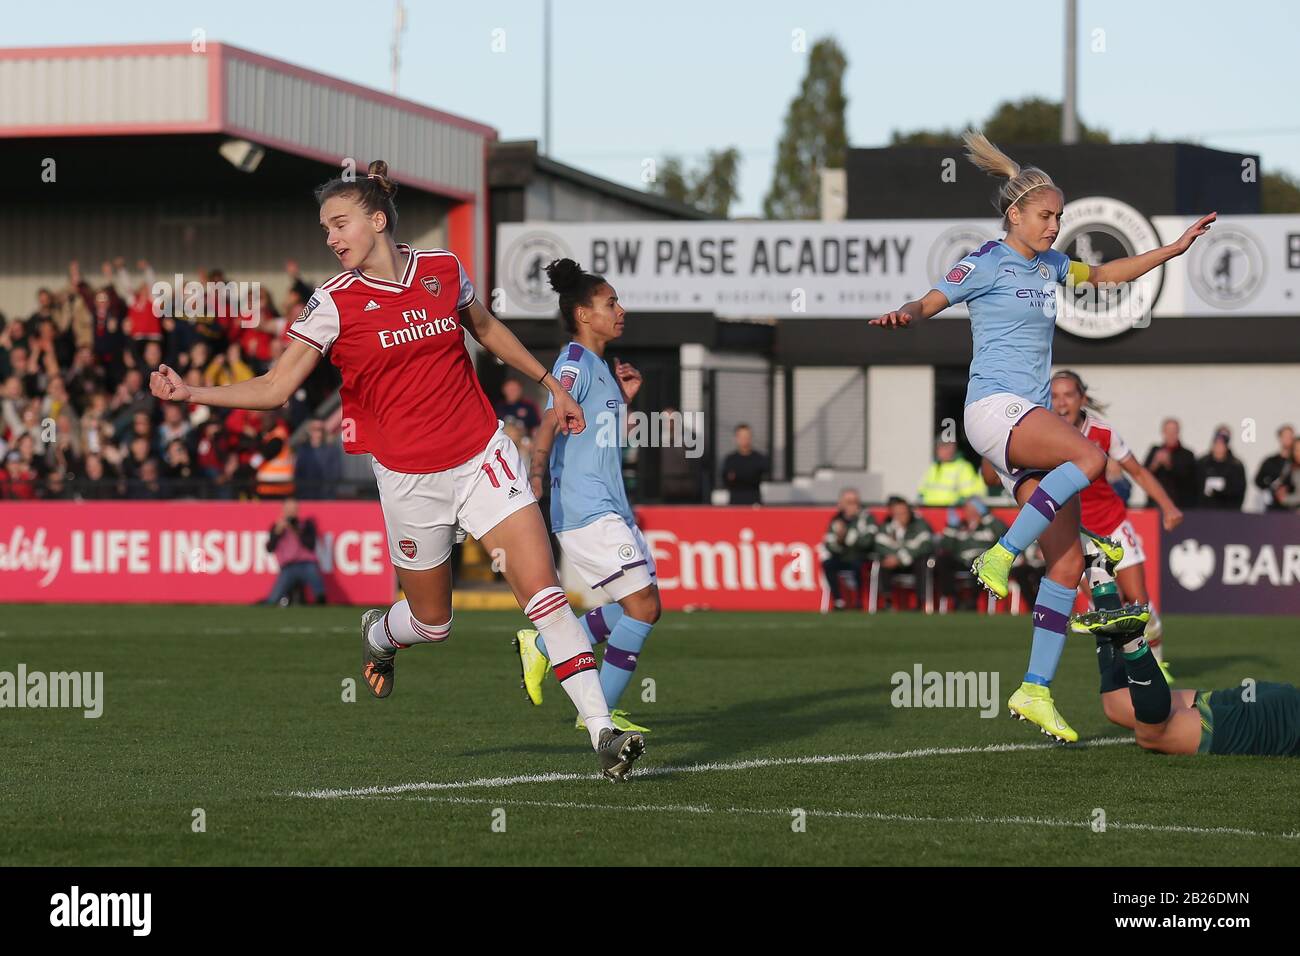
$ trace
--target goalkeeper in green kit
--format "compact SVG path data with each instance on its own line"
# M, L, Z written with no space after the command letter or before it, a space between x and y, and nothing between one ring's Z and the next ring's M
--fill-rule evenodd
M1096 610L1076 616L1071 622L1071 633L1093 635L1097 641L1103 711L1112 722L1135 731L1137 744L1146 749L1168 754L1228 754L1300 756L1300 689L1286 683L1243 681L1242 686L1216 690L1171 689L1142 635L1150 613L1147 605L1122 606L1109 560L1087 531L1083 536L1088 581Z

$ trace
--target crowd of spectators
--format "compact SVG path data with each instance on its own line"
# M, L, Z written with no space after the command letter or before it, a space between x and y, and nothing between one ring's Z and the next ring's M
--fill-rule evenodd
M937 534L903 497L892 496L879 516L863 506L856 489L844 488L823 540L825 554L822 566L835 610L862 607L867 593L867 573L874 573L879 603L889 602L896 606L906 596L916 607L928 583L936 595L950 598L956 607L975 608L980 588L968 570L973 559L999 539L1007 529L980 497L970 496L959 506L948 507L946 526ZM1011 575L1024 592L1034 594L1045 565L1036 544L1019 557Z
M1216 428L1209 451L1199 458L1182 444L1180 423L1175 418L1166 418L1161 425L1161 442L1152 445L1144 462L1180 509L1242 510L1247 501L1248 484L1244 464L1231 452L1232 432L1225 424ZM1295 428L1289 424L1277 429L1278 452L1262 461L1254 478L1254 485L1266 511L1300 511L1300 449L1295 440Z
M198 306L173 315L171 292L158 295L150 263L139 261L133 274L121 258L104 264L93 281L72 261L64 287L39 289L33 314L0 318L0 498L19 499L219 497L283 497L295 491L305 497L332 497L343 472L337 410L330 421L312 420L313 411L337 389L336 372L324 361L283 410L263 413L157 401L148 390L148 374L160 364L170 365L190 385L218 385L247 380L265 371L284 349L287 316L296 316L313 291L289 261L282 311L268 289L248 283L239 299L204 295ZM196 275L205 291L236 288L219 268Z

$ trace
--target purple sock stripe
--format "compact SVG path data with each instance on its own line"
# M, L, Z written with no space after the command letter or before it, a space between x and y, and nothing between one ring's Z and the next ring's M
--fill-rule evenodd
M635 671L639 653L626 651L611 645L608 646L603 659L605 664L611 665L627 671Z
M610 633L610 629L603 616L603 608L597 607L585 615L593 640L597 643L601 643L607 640Z
M1041 484L1032 493L1027 503L1032 506L1050 522L1054 520L1061 504L1055 501L1050 495L1043 490Z
M1033 611L1034 627L1059 634L1065 634L1068 624L1068 615L1042 604L1035 604Z

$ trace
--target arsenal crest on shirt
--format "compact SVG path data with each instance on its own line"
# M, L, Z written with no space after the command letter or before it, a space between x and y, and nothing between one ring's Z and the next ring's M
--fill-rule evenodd
M439 295L441 286L440 281L437 277L426 277L422 279L422 284L427 291L435 297Z

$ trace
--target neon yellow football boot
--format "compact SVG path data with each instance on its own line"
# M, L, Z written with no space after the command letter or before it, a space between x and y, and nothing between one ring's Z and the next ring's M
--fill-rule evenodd
M548 659L537 646L538 632L532 629L520 629L512 643L519 655L521 671L521 686L534 706L540 706L543 701L542 682L551 665Z
M1115 609L1094 610L1076 615L1070 621L1070 629L1073 634L1107 637L1122 643L1142 634L1151 616L1149 604L1134 604Z
M1007 704L1009 716L1015 719L1024 720L1038 726L1043 733L1060 743L1072 743L1078 740L1078 733L1067 724L1056 709L1049 690L1046 686L1025 682L1010 697Z
M623 732L649 733L651 729L636 724L630 720L629 712L619 709L611 711L611 719L616 729ZM578 716L575 721L575 729L586 730L586 726L581 716Z
M1100 535L1080 526L1080 535L1092 543L1105 559L1106 565L1105 569L1108 575L1113 576L1116 566L1123 560L1124 552L1122 545L1114 539Z
M980 581L982 585L999 599L1006 598L1008 594L1008 575L1016 556L1000 543L996 542L993 546L975 558L971 566L971 573Z

